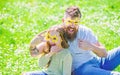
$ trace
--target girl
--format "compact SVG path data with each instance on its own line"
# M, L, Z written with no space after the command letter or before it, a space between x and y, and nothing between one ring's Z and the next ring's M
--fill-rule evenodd
M44 38L45 40L46 41L42 42L36 46L37 51L38 51L41 56L39 59L39 66L42 67L46 67L46 69L42 70L43 71L31 72L27 72L22 75L71 75L71 71L72 59L71 55L68 50L69 49L64 49L67 48L68 48L68 44L64 36L65 36L63 30L62 30L58 28L59 29L54 30L56 29L54 29L47 31L47 32Z

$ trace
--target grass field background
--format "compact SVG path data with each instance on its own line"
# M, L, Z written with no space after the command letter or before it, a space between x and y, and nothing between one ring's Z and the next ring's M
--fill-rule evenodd
M22 73L20 72L28 71L32 71L39 70L42 68L38 67L38 59L36 58L31 57L29 53L29 45L30 41L35 35L44 30L45 30L54 25L59 24L62 22L62 18L64 14L65 9L70 6L78 6L81 10L82 13L81 24L87 26L93 30L96 35L97 35L100 42L105 46L107 50L120 46L120 0L0 0L0 75L19 75ZM120 66L116 68L116 71L119 71L120 73Z

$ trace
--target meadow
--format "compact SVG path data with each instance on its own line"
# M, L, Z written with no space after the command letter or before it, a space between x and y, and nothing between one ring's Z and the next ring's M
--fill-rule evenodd
M62 19L64 14L65 9L70 6L78 6L80 9L82 13L81 24L87 26L93 30L95 34L96 35L97 35L100 42L105 46L108 51L116 47L120 46L120 0L0 0L0 75L19 75L22 73L20 72L29 71L41 70L41 69L38 65L38 58L34 58L30 56L29 51L29 44L31 40L36 34L49 28L54 25L56 25L62 23ZM115 70L120 72L120 66L115 69Z

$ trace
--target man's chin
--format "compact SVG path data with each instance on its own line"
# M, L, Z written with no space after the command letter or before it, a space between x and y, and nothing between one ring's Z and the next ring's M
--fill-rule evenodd
M69 35L73 35L75 33L73 32L68 32Z
M70 41L73 41L76 37L76 33L68 33L67 35L67 39Z

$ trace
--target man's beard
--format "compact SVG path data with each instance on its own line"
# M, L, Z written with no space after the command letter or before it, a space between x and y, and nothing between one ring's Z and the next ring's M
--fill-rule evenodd
M69 33L68 30L69 32L69 28L66 28L66 36L69 41L73 41L76 37L78 29L76 28L72 29L74 30L73 33Z

